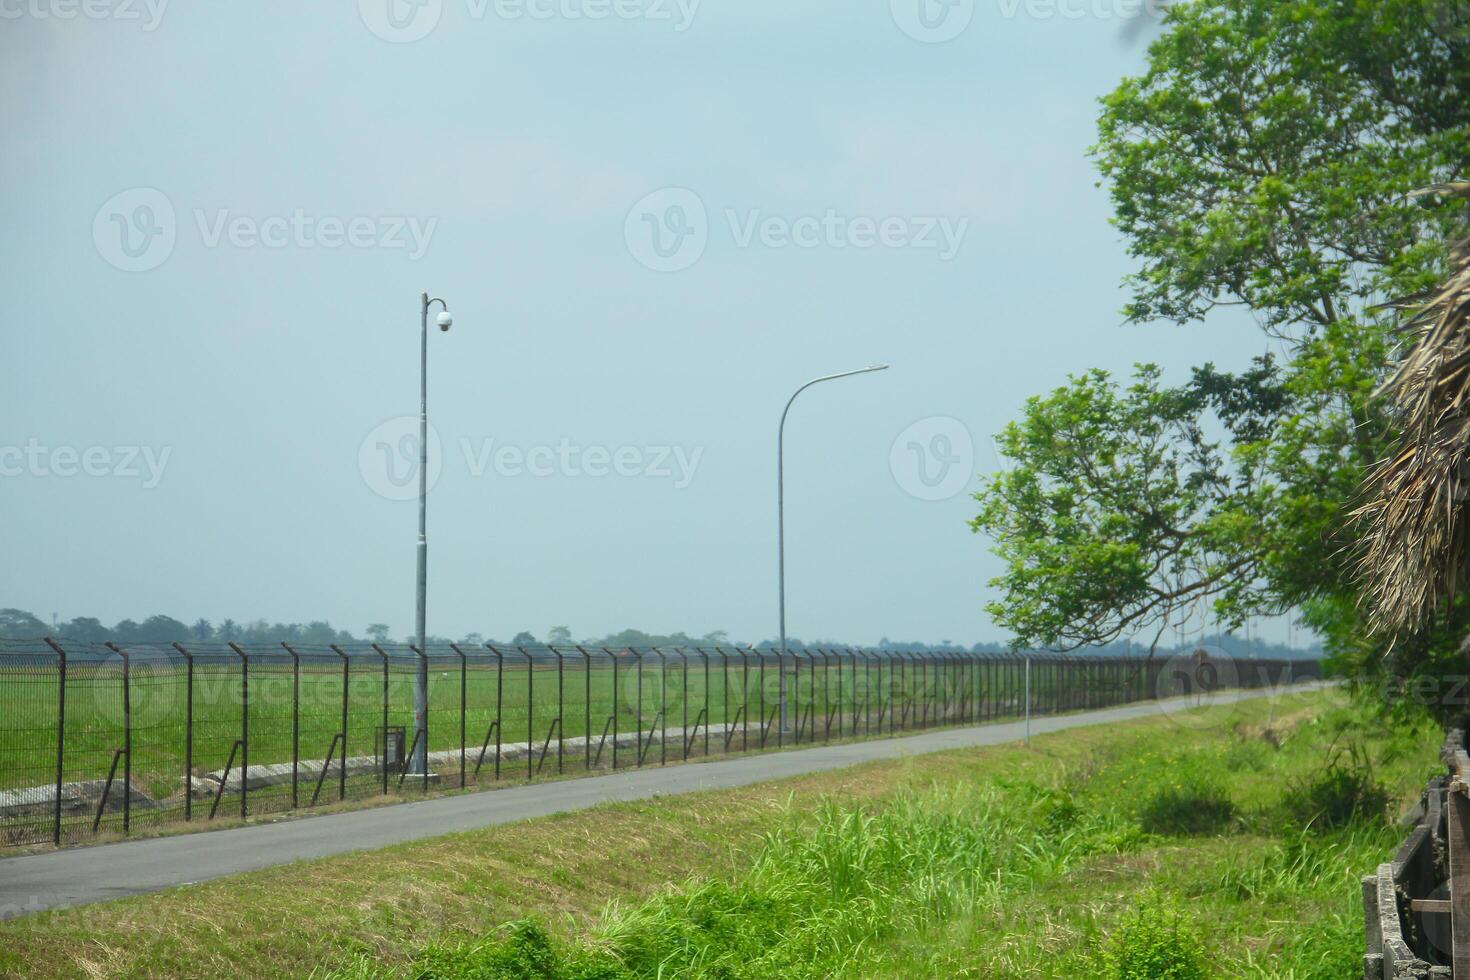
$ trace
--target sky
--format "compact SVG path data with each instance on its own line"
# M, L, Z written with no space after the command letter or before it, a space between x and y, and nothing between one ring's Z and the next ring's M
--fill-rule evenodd
M790 393L814 377L886 362L891 369L815 385L792 405L785 437L788 630L801 638L1003 641L983 609L1000 564L969 526L981 477L999 466L991 439L1025 401L1085 369L1155 361L1174 379L1202 361L1240 368L1268 344L1250 321L1224 315L1200 327L1122 324L1128 259L1088 154L1099 97L1141 66L1150 25L1131 31L1139 0L368 0L167 3L163 0L0 0L0 180L0 312L0 605L70 616L325 620L357 632L378 621L407 636L414 618L420 293L446 300L454 326L430 334L429 631L438 635L544 633L558 624L585 638L629 627L761 639L777 633L777 426Z

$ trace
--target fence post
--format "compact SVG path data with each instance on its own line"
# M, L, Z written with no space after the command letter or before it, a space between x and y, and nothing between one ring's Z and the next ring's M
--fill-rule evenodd
M637 689L635 704L635 717L637 737L635 744L636 751L635 760L637 766L641 768L643 755L642 743L643 737L642 721L643 683L643 652L629 647L629 651L637 657L637 662L635 674Z
M424 763L421 779L421 792L428 793L431 765L429 759L429 726L430 706L432 699L426 683L425 692L425 707L422 726L415 734L415 741L421 739ZM421 662L420 669L420 677L429 678L427 651L421 650L410 644L409 649L414 652Z
M748 752L749 707L748 686L748 659L744 649L737 650L741 657L742 685L742 752Z
M461 789L467 785L466 774L467 707L467 662L466 655L457 644L450 644L451 649L459 656L461 664L460 677L460 736L459 740L461 744L460 761Z
M591 725L591 657L583 647L579 645L575 648L584 656L584 771L591 771L591 745L590 741Z
M831 720L833 716L830 700L830 655L825 649L821 651L823 661L823 682L824 742L830 742L831 736ZM838 662L838 708L837 717L840 717L842 694L841 660L839 655Z
M185 803L185 822L192 820L192 766L193 744L193 658L189 651L177 642L171 645L184 656L186 663L186 709L185 732L185 782L186 786Z
M876 699L876 735L882 738L885 716L885 693L891 697L892 679L892 663L888 663L889 677L886 688L883 676L883 668L886 656L882 650L874 649L868 656L871 662L873 680L870 685L870 699ZM869 724L867 733L871 738L873 734L874 720L870 710Z
M795 708L796 724L793 730L793 744L799 745L800 741L801 714L800 669L801 657L805 655L805 646L800 651L790 650L793 661L792 675L793 679L787 698L787 719L781 719L786 722L790 717L791 700L795 699ZM778 748L782 746L784 724L779 724L778 729ZM778 678L783 674L784 670L783 658L778 653Z
M707 759L709 755L709 741L711 716L710 707L710 667L708 655L702 648L697 648L702 659L704 679L704 709L705 717L704 740L704 755Z
M922 714L919 726L921 730L927 728L929 723L930 694L929 679L929 664L930 658L927 654L919 653L920 677L919 688Z
M853 651L854 657L854 673L856 669L856 661L858 656L862 656L864 677L864 735L871 737L873 721L873 702L875 691L881 696L881 691L874 687L873 672L874 656L865 651ZM854 734L856 734L856 718Z
M667 671L665 655L660 648L654 646L653 651L660 661L659 670L660 699L658 712L656 718L660 720L661 726L660 735L661 741L660 766L666 765L667 724L668 722L666 677Z
M557 715L557 727L558 747L557 770L559 775L563 773L564 735L564 667L563 655L556 647L551 648L557 659L558 702Z
M55 794L53 802L53 843L59 847L61 843L61 805L64 765L65 711L65 696L67 669L65 651L48 636L45 641L58 656L58 699L55 780Z
M502 709L503 701L503 652L492 644L487 643L486 647L495 654L497 663L496 706L495 730L496 736L495 767L495 778L497 782L501 777L501 768L503 717Z
M898 711L894 711L894 696L889 691L888 702L888 733L894 733L906 726L908 719L908 710L901 705ZM893 651L892 656L898 659L898 702L907 701L906 692L908 681L908 667L901 652ZM894 661L888 660L888 685L890 689L894 685ZM898 730L894 726L894 716L898 716Z
M729 684L728 671L728 652L723 648L717 647L716 650L721 658L722 698L722 722L725 727L725 736L722 743L727 752L730 739L733 737L733 729L728 704L728 688Z
M528 733L527 752L527 772L528 780L532 780L534 776L533 766L534 756L534 674L531 656L523 646L516 648L526 660L527 666L527 729Z
M241 659L241 696L242 700L241 737L241 796L240 815L242 819L248 817L248 759L249 737L249 685L248 658L244 651L233 641L227 644Z
M299 702L300 686L299 655L293 648L283 641L282 646L291 654L293 665L292 743L291 809L298 809L299 742Z
M345 799L346 762L348 757L347 741L348 723L350 674L349 661L347 656L336 644L329 647L342 659L342 695L340 724L341 736L341 751L342 763L339 768L339 802Z
M1028 651L1025 658L1025 745L1030 746L1031 708L1031 657Z
M109 641L106 646L122 658L122 687L124 730L124 748L123 832L126 836L130 830L131 764L131 745L132 737L131 726L130 661L127 652Z
M682 704L682 727L681 740L683 748L682 755L683 761L688 761L691 744L688 732L688 710L689 700L687 651L682 647L678 647L677 650L681 658L682 680L681 700Z
M382 743L381 786L383 795L388 795L388 784L387 747L389 712L389 665L387 653L376 643L371 646L380 656L382 664L381 717Z
M612 750L612 772L617 770L620 703L619 670L619 656L607 648L603 648L612 661L612 681L611 706L613 745Z

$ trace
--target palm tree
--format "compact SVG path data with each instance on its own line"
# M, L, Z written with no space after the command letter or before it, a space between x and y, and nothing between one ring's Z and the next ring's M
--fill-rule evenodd
M1359 571L1364 580L1370 630L1388 636L1421 628L1462 588L1470 549L1470 513L1465 505L1470 494L1470 236L1449 243L1449 275L1435 288L1389 305L1412 312L1404 327L1414 344L1383 388L1402 435L1394 452L1376 465L1365 482L1368 499L1355 513L1367 528ZM1417 194L1441 194L1470 200L1470 181L1431 186Z

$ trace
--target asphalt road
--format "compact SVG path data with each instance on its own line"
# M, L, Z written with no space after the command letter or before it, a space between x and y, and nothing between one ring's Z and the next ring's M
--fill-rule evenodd
M1025 735L1021 722L931 731L917 735L734 757L717 761L649 768L215 831L129 841L0 859L0 919L145 893L301 860L342 854L589 807L602 803L733 787L880 760L950 749L1018 741ZM1127 720L1184 708L1183 702L1144 702L1112 709L1032 720L1034 734ZM1264 692L1234 692L1214 698L1220 703L1262 696Z

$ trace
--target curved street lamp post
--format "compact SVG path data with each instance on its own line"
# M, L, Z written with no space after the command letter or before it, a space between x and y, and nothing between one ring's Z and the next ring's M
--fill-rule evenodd
M778 697L780 724L778 731L778 746L788 728L787 717L787 689L785 659L787 652L784 556L784 426L792 404L803 391L819 383L888 369L888 365L881 364L816 378L802 385L794 392L783 410L778 431L778 571L780 654L778 673L779 684Z

